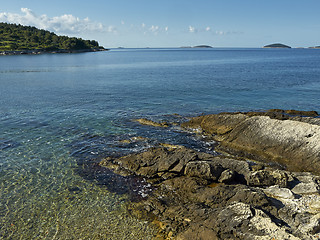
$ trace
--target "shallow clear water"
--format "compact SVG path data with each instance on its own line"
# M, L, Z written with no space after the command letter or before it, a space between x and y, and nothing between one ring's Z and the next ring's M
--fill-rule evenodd
M210 146L204 145L192 136L182 133L175 127L168 129L155 129L132 122L134 118L145 117L157 120L181 121L187 116L224 111L244 111L276 108L320 111L320 51L316 49L128 49L96 53L26 56L0 56L0 239L151 239L156 231L148 224L128 216L125 207L126 201L133 201L132 196L127 194L129 188L143 192L143 179L129 179L117 178L93 163L106 156L137 151L160 142L178 143L204 150L211 151ZM148 140L126 144L120 141L135 136L142 136Z

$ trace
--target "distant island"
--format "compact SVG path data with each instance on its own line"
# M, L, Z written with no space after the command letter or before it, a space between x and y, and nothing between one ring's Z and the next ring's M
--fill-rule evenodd
M183 46L179 48L214 48L212 46L206 45L199 45L195 46L191 47L193 46Z
M100 47L98 42L94 40L84 40L80 38L71 37L63 36L59 36L52 32L44 30L39 29L35 27L25 26L14 24L0 23L0 55L30 54L51 53L65 53L84 52L103 51L108 50L101 46Z
M197 46L192 47L194 48L212 48L212 46L206 45L199 45Z
M292 47L279 43L274 43L276 44L272 44L264 46L263 48L290 48Z

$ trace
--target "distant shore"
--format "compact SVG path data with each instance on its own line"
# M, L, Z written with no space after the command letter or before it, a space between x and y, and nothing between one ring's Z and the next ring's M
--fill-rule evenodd
M95 48L93 49L89 49L71 50L61 49L52 51L37 49L28 50L12 51L0 51L0 55L6 56L9 55L30 55L47 54L66 53L77 53L92 52L107 51L110 49Z

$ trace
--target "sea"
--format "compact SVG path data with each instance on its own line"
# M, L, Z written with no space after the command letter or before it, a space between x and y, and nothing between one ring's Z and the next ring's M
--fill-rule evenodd
M104 52L69 54L56 54L0 56L0 239L152 239L158 231L153 224L143 219L138 219L126 210L131 203L147 196L152 190L145 179L119 176L100 166L98 162L109 156L115 157L141 151L161 143L178 144L215 154L214 143L180 129L179 124L190 117L204 114L233 111L261 111L273 108L320 111L320 49L211 48L207 49L181 48L151 49L114 49ZM139 118L176 123L167 128L159 128L141 125L133 120Z

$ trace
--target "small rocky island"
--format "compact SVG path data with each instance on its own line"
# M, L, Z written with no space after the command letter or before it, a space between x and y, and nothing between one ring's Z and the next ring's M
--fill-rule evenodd
M59 36L54 33L45 30L41 30L34 27L12 24L4 23L0 23L0 55L11 55L30 54L53 53L71 53L88 52L103 51L108 50L101 46L100 46L98 42L94 40L84 40L80 38L71 37L63 36Z
M206 45L198 45L196 46L192 47L194 48L212 48L212 46Z
M263 48L290 48L292 47L279 43L274 43L276 44L272 44L264 46Z
M111 156L101 160L100 165L122 176L137 176L145 179L150 190L138 200L129 204L128 210L133 216L151 221L157 225L165 239L192 239L196 240L229 239L292 239L317 240L320 236L320 119L316 111L301 111L273 109L263 112L246 112L211 114L192 118L188 121L181 124L181 129L203 135L217 143L216 154L201 152L178 145L161 144L139 152L120 157ZM137 119L139 123L157 128L169 128L171 123L155 123L151 120ZM141 136L127 141L144 141Z
M208 45L198 45L196 46L183 46L179 48L214 48L212 46Z

